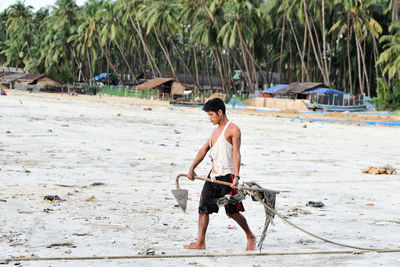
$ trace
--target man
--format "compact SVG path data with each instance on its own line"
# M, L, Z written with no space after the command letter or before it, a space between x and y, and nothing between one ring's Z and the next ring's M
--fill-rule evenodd
M195 169L209 151L212 163L212 168L209 174L209 178L229 182L233 185L230 187L209 182L205 183L200 197L199 210L198 233L198 237L196 242L184 246L184 248L191 249L206 249L205 237L209 221L209 214L213 213L218 211L217 199L222 197L227 194L236 194L238 189L234 186L238 184L241 158L240 152L241 138L241 133L239 128L234 124L229 121L225 113L225 103L219 98L208 100L203 109L207 113L211 123L219 126L212 132L210 137L199 151L188 172L188 178L194 180L193 176L196 176ZM256 245L256 239L250 229L244 216L239 213L245 210L241 201L234 204L230 204L225 207L226 214L237 222L245 232L247 240L247 244L246 251L254 250Z

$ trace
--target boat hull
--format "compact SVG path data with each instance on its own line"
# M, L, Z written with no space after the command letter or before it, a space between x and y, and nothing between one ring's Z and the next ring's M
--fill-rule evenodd
M318 110L331 111L341 112L348 111L362 111L366 110L366 105L348 106L340 106L324 105L320 105L320 104L314 109ZM312 104L307 104L307 108L313 110L314 108Z

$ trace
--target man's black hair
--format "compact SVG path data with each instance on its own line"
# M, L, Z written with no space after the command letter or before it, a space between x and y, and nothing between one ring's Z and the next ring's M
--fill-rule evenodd
M222 99L218 98L214 98L209 100L205 103L205 104L203 108L204 111L207 112L212 111L216 113L218 113L218 109L219 111L221 109L223 114L225 114L225 112L226 108L224 103Z

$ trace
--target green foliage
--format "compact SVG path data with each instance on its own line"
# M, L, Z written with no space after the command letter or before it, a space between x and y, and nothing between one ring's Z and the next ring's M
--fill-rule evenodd
M57 0L54 6L36 11L20 0L0 13L0 65L15 67L34 73L45 73L65 83L82 82L89 84L89 78L108 71L120 79L123 74L138 76L146 71L151 72L158 78L162 72L191 74L190 78L214 76L222 80L222 87L217 90L229 95L235 91L232 87L234 69L242 71L242 83L250 94L263 86L256 78L261 70L266 72L267 83L272 83L270 71L280 75L282 84L296 81L313 82L328 81L333 88L358 94L367 84L371 91L366 94L375 95L380 107L393 109L397 102L400 61L400 24L390 22L391 0L337 0L331 1L305 0L204 0L200 1L182 0L87 0L83 6L77 6L76 0ZM376 90L379 76L389 78L378 87L387 89ZM213 92L197 88L194 92L208 94Z
M378 78L379 86L379 91L377 97L372 98L372 102L376 104L376 109L379 110L388 110L392 111L396 110L400 110L400 80L394 79L390 85L386 84L383 78Z

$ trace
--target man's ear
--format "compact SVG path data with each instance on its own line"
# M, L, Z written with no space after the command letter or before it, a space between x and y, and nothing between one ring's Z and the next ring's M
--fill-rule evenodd
M218 110L218 114L220 117L223 113L221 109Z

